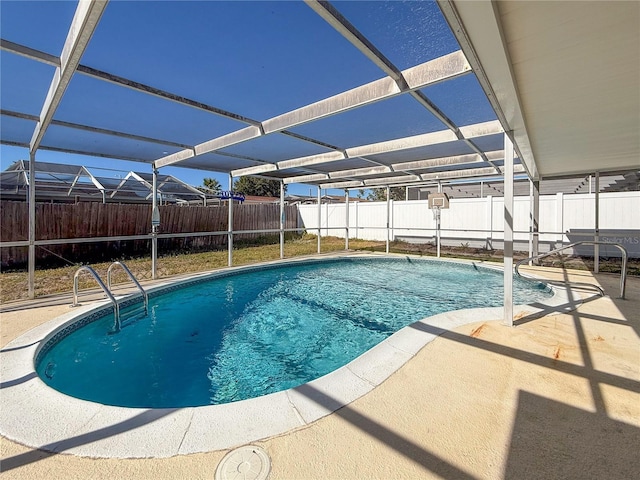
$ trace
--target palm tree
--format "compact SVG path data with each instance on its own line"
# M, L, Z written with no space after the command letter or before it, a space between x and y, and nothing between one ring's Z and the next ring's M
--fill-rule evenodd
M203 187L196 187L200 190L206 193L218 193L222 190L221 185L217 179L213 178L203 178Z

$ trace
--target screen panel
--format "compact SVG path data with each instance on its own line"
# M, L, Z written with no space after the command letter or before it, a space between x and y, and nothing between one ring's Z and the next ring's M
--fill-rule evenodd
M424 107L406 94L322 119L292 129L292 131L324 141L342 148L346 148L409 136L441 130L444 128L443 124Z

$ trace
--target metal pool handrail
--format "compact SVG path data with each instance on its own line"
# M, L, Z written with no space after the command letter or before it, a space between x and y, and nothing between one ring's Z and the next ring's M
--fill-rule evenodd
M621 299L625 298L627 270L627 263L628 253L625 247L618 243L599 241L580 241L550 251L546 253L540 254L518 261L515 265L515 274L523 279L530 280L530 279L521 275L518 270L519 266L532 260L540 259L570 248L580 245L607 245L614 246L620 249L622 253L622 265L621 269L620 294ZM576 282L571 285L584 285L596 288L600 292L602 296L605 296L604 290L597 285L580 282Z
M88 266L81 266L76 272L74 276L73 289L74 300L71 306L74 307L79 305L78 300L78 293L79 275L82 271L86 271L90 273L113 304L114 308L114 315L115 319L114 330L116 332L120 331L121 324L120 323L120 315L118 302L108 288L104 284L94 269Z
M142 294L144 301L145 315L148 314L148 295L133 274L125 264L118 261L114 261L109 267L107 271L107 286L110 291L111 287L111 272L114 266L121 266L130 279L136 286Z

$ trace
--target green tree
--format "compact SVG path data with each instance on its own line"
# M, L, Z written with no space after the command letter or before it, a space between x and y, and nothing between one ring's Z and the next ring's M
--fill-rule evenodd
M214 178L203 178L203 187L196 187L200 190L206 193L212 193L210 192L216 193L220 192L222 189L219 181Z
M280 197L280 181L276 180L270 180L258 177L244 176L236 180L233 187L234 191L248 195L257 196L276 197ZM287 185L285 185L285 193L286 191Z
M377 201L386 201L386 188L374 188L376 189L371 189L367 197L368 200ZM405 187L390 187L390 193L391 199L395 201L400 201L405 200Z

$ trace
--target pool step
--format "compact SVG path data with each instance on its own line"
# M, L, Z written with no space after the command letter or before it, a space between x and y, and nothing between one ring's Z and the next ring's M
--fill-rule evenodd
M147 317L148 314L147 309L144 303L136 303L132 305L122 309L120 315L121 328L128 326L135 323L140 320Z

